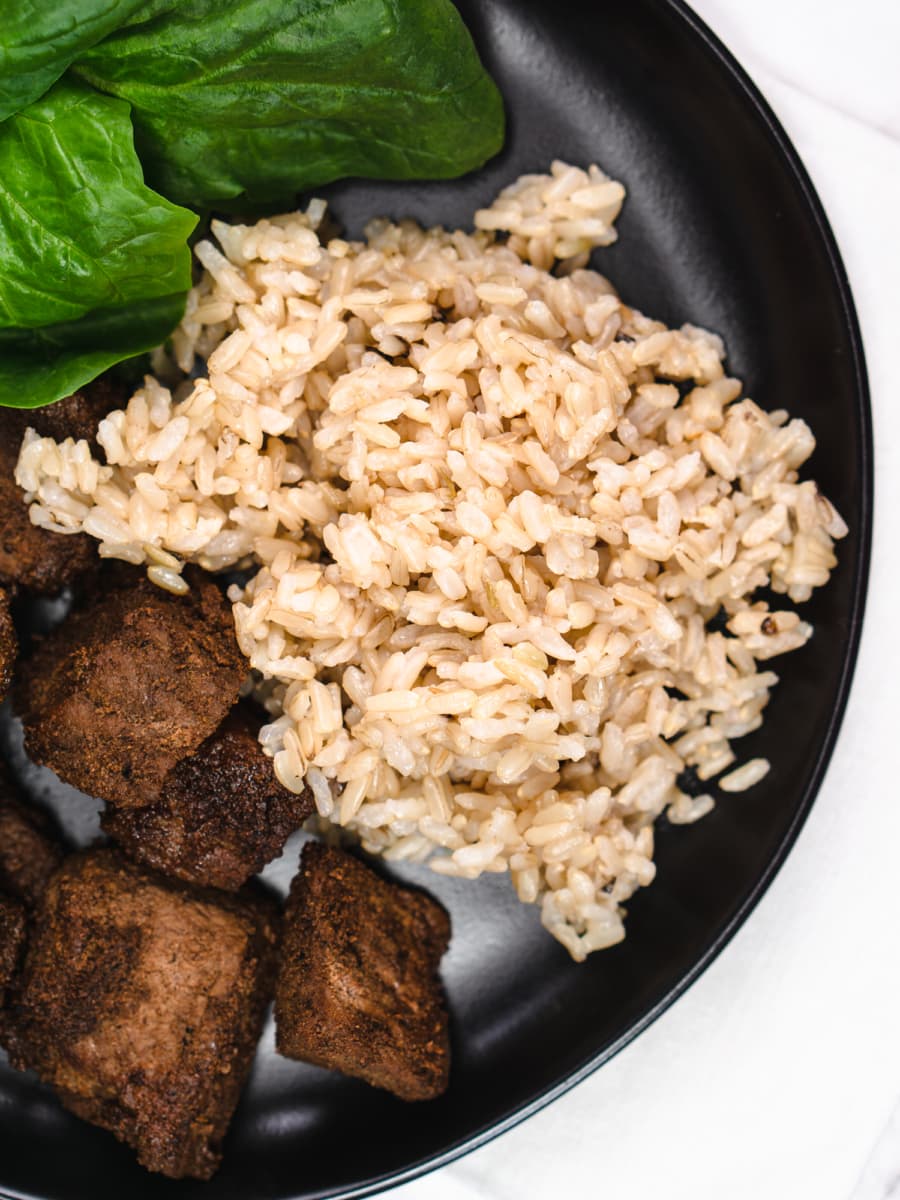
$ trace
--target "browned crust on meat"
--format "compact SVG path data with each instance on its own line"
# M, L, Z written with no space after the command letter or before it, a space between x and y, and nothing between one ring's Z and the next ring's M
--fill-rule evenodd
M108 412L127 403L127 394L121 386L101 377L72 395L44 408L30 410L0 409L0 585L17 585L42 594L54 594L97 564L96 542L84 534L63 535L42 529L31 523L23 491L15 484L14 473L22 439L27 428L32 427L42 436L63 440L68 437L93 441L100 421Z
M15 898L0 894L0 1048L10 1048L12 1033L8 1009L16 987L27 938L27 915L24 905Z
M51 876L63 859L63 849L48 819L39 810L25 806L12 794L12 786L5 772L0 769L0 890L20 900L31 910L37 906Z
M0 1008L2 1008L6 990L14 978L17 971L21 954L25 943L27 918L25 909L21 902L12 897L0 894Z
M23 431L28 427L34 428L40 436L62 441L69 437L94 443L100 422L109 412L126 406L130 395L129 390L120 382L104 375L87 384L71 395L45 407L28 410L19 410L15 417Z
M272 759L263 752L258 740L259 721L242 705L238 705L195 754L181 761L166 777L158 804L139 809L108 809L102 819L103 828L133 858L164 873L200 885L235 890L282 852L286 840L315 809L310 791L297 795L280 785L274 774Z
M97 556L96 544L85 534L62 535L39 528L31 523L23 492L16 485L13 476L18 450L5 441L0 441L0 584L7 586L19 585L40 594L52 595L71 583L94 565Z
M450 920L443 907L427 895L387 882L348 854L312 842L304 848L300 870L293 882L285 915L285 931L275 1002L277 1048L281 1054L359 1077L406 1100L430 1100L446 1090L450 1059L448 1020L438 969L450 937Z
M106 1129L135 1149L141 1165L174 1178L211 1178L221 1159L221 1144L252 1062L272 986L278 930L277 907L259 895L224 895L174 884L130 863L109 847L90 850L69 858L48 886L27 953L13 1018L15 1026L11 1060L20 1069L31 1068L56 1089L63 1104L78 1115Z
M17 991L19 971L29 927L49 880L63 859L64 850L50 819L41 811L18 802L5 768L0 767L0 1047L11 1050L14 1033L9 1010Z
M7 593L0 588L0 702L4 699L11 686L16 659L18 655L18 642L14 626Z
M165 776L217 728L235 702L247 666L236 643L230 606L212 581L197 575L187 596L177 597L143 580L132 588L113 590L88 609L74 613L67 622L45 638L23 668L16 703L25 725L26 747L33 760L54 770L60 777L82 791L122 807L140 807L158 801Z

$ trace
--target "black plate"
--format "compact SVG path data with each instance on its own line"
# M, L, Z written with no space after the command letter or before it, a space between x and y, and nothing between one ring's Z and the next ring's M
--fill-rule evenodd
M819 444L810 469L851 525L833 581L804 610L817 629L811 645L785 660L764 728L740 744L741 756L770 756L771 776L749 795L728 797L699 825L660 834L658 880L631 903L626 942L578 967L540 927L536 910L517 905L504 878L473 885L411 871L450 906L456 930L445 973L454 1017L455 1061L450 1090L439 1102L412 1107L341 1077L274 1058L269 1031L228 1143L224 1166L214 1182L174 1184L147 1176L115 1140L63 1113L35 1079L0 1068L0 1187L16 1197L234 1200L362 1195L446 1161L534 1111L610 1057L669 1005L704 969L756 903L792 844L823 776L843 710L859 637L869 543L871 479L870 427L862 349L847 282L819 202L783 131L742 71L687 7L672 0L468 0L460 6L506 98L511 125L506 151L485 170L463 181L421 186L350 184L331 189L336 211L354 233L373 212L458 224L524 170L544 170L555 156L583 165L595 160L629 188L618 244L598 257L627 300L672 324L690 320L725 335L732 371L745 380L750 394L768 408L784 407L810 422ZM72 826L91 826L93 809L32 770L24 773L29 786L68 807ZM278 867L288 877L295 846Z

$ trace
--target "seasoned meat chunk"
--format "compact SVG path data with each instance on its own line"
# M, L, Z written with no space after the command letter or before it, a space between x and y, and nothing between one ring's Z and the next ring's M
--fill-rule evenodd
M134 1149L142 1166L172 1177L210 1178L220 1162L221 1143L250 1068L272 987L278 919L276 905L257 895L231 896L177 885L125 860L106 846L71 856L49 884L27 952L15 1006L11 1062L20 1069L32 1068L56 1090L63 1104L76 1114L108 1130Z
M13 412L21 425L23 434L26 427L34 428L40 436L62 441L69 437L78 440L94 441L100 422L109 412L126 406L130 395L129 389L106 374L85 385L73 394L45 407L28 410L3 410Z
M17 446L3 440L5 436L0 430L0 583L7 586L18 584L37 593L53 595L92 567L97 559L96 543L86 534L58 534L32 525L22 491L15 484L13 475L18 452Z
M11 897L0 894L0 1010L4 1005L6 990L16 975L21 953L24 947L26 934L26 911L21 902ZM0 1044L2 1044L2 1034L0 1034Z
M27 808L12 796L11 785L4 773L0 773L0 890L20 900L30 909L36 908L50 877L62 861L63 850L47 818L37 809Z
M12 897L0 894L0 1049L11 1049L13 1036L12 1018L9 1008L18 984L21 961L24 953L27 934L27 915L23 904Z
M447 1011L437 969L450 940L450 919L441 905L423 893L388 883L351 856L315 842L304 848L299 872L293 882L286 910L283 949L276 989L275 1013L279 1053L358 1077L408 1100L432 1099L446 1090L450 1057Z
M108 809L103 818L103 828L133 858L168 874L197 884L235 890L282 852L285 841L315 808L310 791L297 795L282 786L274 775L272 759L265 755L257 739L259 723L243 705L238 705L194 754L178 763L165 779L159 803L139 809Z
M6 592L0 589L0 702L4 699L12 682L13 671L18 652L18 643Z
M124 807L138 807L157 802L166 776L179 761L194 751L219 725L235 702L247 666L236 643L230 607L212 581L198 575L189 594L179 598L144 580L131 588L112 590L90 608L74 613L66 623L45 638L23 668L17 703L25 726L26 747L31 757L83 792Z
M18 968L23 954L26 935L49 879L62 861L63 848L49 819L40 810L26 807L14 797L11 781L0 766L0 1048L10 1048L13 1035L8 1008L17 982Z
M85 534L57 534L31 524L23 493L15 483L14 474L22 439L27 428L32 427L42 436L63 440L67 437L91 440L95 437L100 420L110 411L125 404L128 397L123 388L102 377L72 395L52 405L32 410L0 409L0 584L21 586L42 594L54 594L97 563L96 543Z

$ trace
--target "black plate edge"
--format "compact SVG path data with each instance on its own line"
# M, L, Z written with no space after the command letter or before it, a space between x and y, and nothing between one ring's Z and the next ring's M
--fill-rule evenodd
M587 1078L637 1038L690 988L726 947L766 893L793 848L823 782L845 714L859 650L865 607L871 553L874 499L873 431L869 389L862 335L847 273L822 203L808 173L782 125L755 83L726 46L684 0L660 0L661 4L674 10L737 86L762 121L775 150L779 153L800 191L826 251L846 321L856 383L857 413L860 432L859 468L861 481L859 547L853 567L853 600L848 622L848 641L836 701L826 735L820 747L801 802L779 848L758 881L714 937L692 969L619 1038L613 1040L550 1089L539 1093L500 1119L435 1155L419 1160L400 1171L377 1177L349 1189L330 1189L316 1193L313 1200L361 1200L420 1178L483 1146L530 1118ZM45 1200L34 1192L0 1192L0 1200Z

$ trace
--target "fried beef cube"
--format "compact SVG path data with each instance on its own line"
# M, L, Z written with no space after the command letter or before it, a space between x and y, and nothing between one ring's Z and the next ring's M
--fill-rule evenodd
M26 955L13 1013L12 1066L35 1070L71 1112L110 1131L135 1150L143 1167L176 1178L210 1178L220 1162L222 1142L251 1065L273 983L278 925L277 907L261 895L227 895L178 885L125 860L107 846L72 855L50 881Z
M24 905L15 898L0 894L0 1048L7 1049L12 1047L13 1032L11 1018L8 1009L17 988L20 967L26 943L28 918Z
M24 433L28 427L34 428L39 435L61 441L67 438L94 440L100 420L110 411L123 405L127 399L125 391L103 376L67 398L40 409L0 409L0 584L21 586L42 594L54 594L95 565L97 561L96 543L85 534L62 535L32 525L22 491L15 483L14 474Z
M4 774L0 774L0 890L22 901L28 909L34 909L38 904L50 877L63 860L63 850L48 819L37 809L27 808L12 796L10 783Z
M18 642L9 605L9 600L6 592L0 589L0 702L4 699L12 683L13 671L18 652Z
M33 760L54 770L64 781L97 798L129 808L156 803L168 773L215 731L234 704L247 667L236 642L230 606L210 579L197 575L189 594L177 597L144 580L131 588L115 589L48 635L25 665L16 701L25 729L26 749Z
M303 851L300 870L293 881L286 909L283 948L276 988L275 1014L278 1052L288 1057L339 1070L410 1101L435 1098L447 1088L450 1054L448 1020L438 968L450 938L450 919L442 906L425 894L387 882L351 856L319 843L309 843Z
M34 919L34 914L49 880L63 859L63 848L47 816L39 810L26 807L13 796L12 783L0 767L0 1048L10 1048L14 1034L7 1010L17 989L18 973L28 930Z
M94 443L100 422L109 412L127 405L130 391L107 374L99 377L69 396L42 408L18 411L23 432L26 427L34 428L40 436L62 441L69 437Z
M239 704L194 754L178 763L165 779L159 803L139 809L108 809L103 818L103 828L131 857L169 875L201 885L235 890L282 852L285 842L315 808L310 790L295 795L279 783L274 774L272 759L266 756L257 738L259 723L246 707Z
M23 904L12 897L0 894L0 1011L3 1007L7 989L17 974L20 957L25 945L27 915ZM0 1034L0 1044L2 1044L2 1034Z

